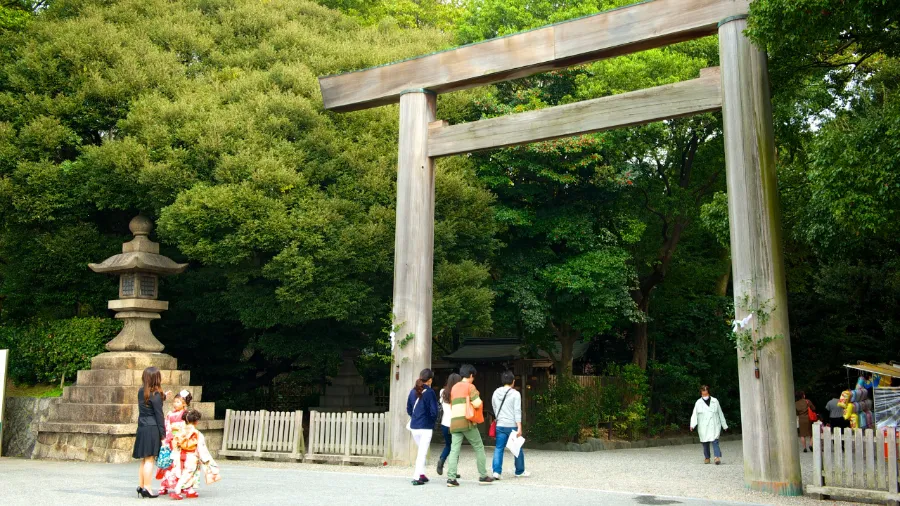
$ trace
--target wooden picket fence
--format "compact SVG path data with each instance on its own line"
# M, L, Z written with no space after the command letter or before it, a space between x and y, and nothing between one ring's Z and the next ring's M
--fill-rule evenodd
M362 413L346 412L336 413L332 412L326 413L310 411L309 449L306 456L306 460L324 460L345 462L382 463L386 455L386 430L387 418L385 413Z
M845 429L825 427L818 421L813 428L813 484L806 486L806 493L824 496L834 496L846 498L885 501L894 504L900 500L900 491L898 491L898 440L896 428L882 429Z
M266 458L287 458L297 460L304 460L305 447L302 422L303 418L303 410L290 412L250 411L240 411L226 410L225 427L222 448L218 453L224 456Z

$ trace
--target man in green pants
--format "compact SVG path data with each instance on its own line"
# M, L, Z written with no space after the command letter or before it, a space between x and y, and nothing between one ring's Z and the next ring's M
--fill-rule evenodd
M463 364L460 369L461 381L451 388L451 418L450 431L452 439L451 451L449 457L449 464L447 487L458 487L457 474L458 464L463 438L467 439L475 452L480 484L489 484L494 481L488 474L486 467L486 458L483 443L476 424L466 418L466 404L467 398L478 413L482 412L483 404L478 391L473 384L476 371L475 367L469 364Z

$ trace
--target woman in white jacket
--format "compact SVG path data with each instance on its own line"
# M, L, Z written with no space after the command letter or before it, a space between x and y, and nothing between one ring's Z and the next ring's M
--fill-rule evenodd
M710 464L710 444L713 448L716 466L721 463L721 451L719 445L719 439L722 430L727 430L728 427L718 400L710 396L708 386L704 385L700 388L701 397L695 404L690 423L691 432L696 428L702 444L706 464Z

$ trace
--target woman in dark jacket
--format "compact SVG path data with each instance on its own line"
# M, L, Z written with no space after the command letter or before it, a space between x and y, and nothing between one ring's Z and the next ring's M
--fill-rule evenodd
M139 486L137 490L139 497L156 498L150 490L156 465L156 458L159 453L162 441L165 437L165 427L162 406L167 394L161 391L161 373L157 367L149 367L144 370L142 377L143 386L139 389L137 399L139 410L138 424L133 452L133 458L142 459L139 471Z
M433 372L429 369L422 370L414 388L410 392L407 404L407 412L410 417L409 429L418 448L418 451L412 485L423 485L429 481L425 474L426 455L429 449L438 412L438 405L437 396L431 387L433 380Z

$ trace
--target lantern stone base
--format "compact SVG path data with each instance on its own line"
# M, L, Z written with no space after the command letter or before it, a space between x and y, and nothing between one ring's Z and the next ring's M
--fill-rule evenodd
M122 352L129 351L157 353L163 351L164 346L154 335L150 326L152 320L162 318L158 313L137 311L127 311L116 313L115 318L124 320L124 325L120 333L106 345L106 350ZM110 301L111 304L118 301Z
M103 353L92 359L92 369L78 371L76 384L65 388L62 397L51 406L47 421L40 423L33 458L39 458L117 463L130 462L137 426L138 413L137 396L142 384L142 372L146 367L155 366L161 370L162 388L175 393L187 388L193 396L191 407L201 412L202 419L198 426L205 436L211 452L215 455L221 447L224 421L215 419L215 403L202 401L202 386L190 386L190 372L177 370L177 359L166 354L128 351ZM164 404L164 413L171 409L171 398Z

